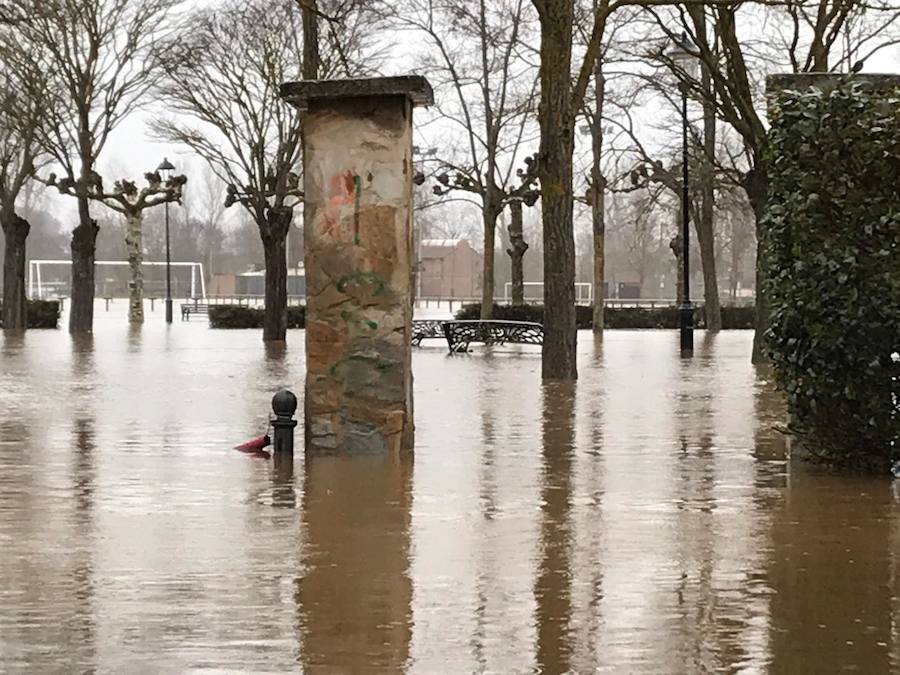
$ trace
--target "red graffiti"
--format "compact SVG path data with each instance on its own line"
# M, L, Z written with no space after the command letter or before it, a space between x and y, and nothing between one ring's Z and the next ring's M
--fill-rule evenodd
M350 171L343 171L332 176L329 185L328 199L321 232L322 235L328 235L336 239L340 239L339 225L341 208L355 202L354 174Z

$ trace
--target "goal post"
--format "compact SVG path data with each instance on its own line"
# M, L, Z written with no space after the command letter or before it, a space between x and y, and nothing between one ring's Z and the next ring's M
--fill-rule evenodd
M58 266L71 267L71 260L29 260L28 275L28 297L32 299L44 299L46 294L49 283L44 278L43 272L44 268ZM173 268L190 268L190 299L206 299L206 289L203 263L197 262L170 262L144 261L141 267L164 267L168 264ZM95 269L102 266L119 267L125 267L129 266L129 261L94 261Z
M543 301L544 282L523 282L525 303L537 303ZM593 301L593 288L592 283L586 282L574 282L575 290L576 304L585 305L590 305ZM506 282L504 289L504 302L508 304L512 301L512 282Z

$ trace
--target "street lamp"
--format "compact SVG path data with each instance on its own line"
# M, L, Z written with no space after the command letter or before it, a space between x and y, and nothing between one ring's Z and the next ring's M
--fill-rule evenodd
M683 31L680 40L674 40L666 55L682 73L679 89L681 93L682 115L682 194L681 198L682 216L682 238L683 298L679 308L680 342L682 354L690 356L693 352L693 333L694 325L693 306L690 299L689 236L689 168L688 145L688 103L689 81L696 76L698 61L695 46Z
M171 324L173 320L173 311L171 289L171 266L170 243L169 208L169 202L165 201L165 234L166 256L166 288L165 311L166 323ZM174 174L175 168L164 156L163 162L158 166L157 171L164 183L168 182Z

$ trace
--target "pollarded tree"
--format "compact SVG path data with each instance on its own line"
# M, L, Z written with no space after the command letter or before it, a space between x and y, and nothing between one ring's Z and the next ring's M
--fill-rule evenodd
M144 174L147 186L139 189L135 182L126 179L116 180L112 192L104 192L101 188L92 192L91 198L102 203L109 208L125 217L126 224L125 237L126 251L131 277L129 284L129 322L134 323L143 323L143 211L170 202L180 202L183 187L187 180L185 176L174 176L165 180L156 172ZM57 181L56 176L52 174L47 182L57 187L61 194L75 196L73 183L66 180Z
M214 173L228 185L225 205L240 204L255 221L263 246L265 262L265 311L263 335L264 341L284 341L287 331L287 283L286 238L293 220L295 207L302 202L300 175L301 127L297 110L278 97L280 84L301 77L303 58L301 6L288 0L239 2L231 0L225 4L196 11L167 46L167 56L162 65L165 76L158 93L181 118L154 120L152 127L156 136L188 146L204 159ZM365 72L356 59L365 52L365 33L353 14L336 17L328 15L328 36L338 36L323 42L318 51L319 76L326 77L340 73L351 77ZM340 54L334 54L333 43L341 44ZM329 10L321 1L316 12Z
M104 194L102 179L97 169L97 162L111 135L121 121L142 104L159 71L154 65L157 44L170 27L169 17L179 0L9 0L27 20L15 24L17 43L22 53L30 56L44 78L27 84L22 93L34 99L43 96L50 98L39 132L40 144L53 158L68 193L76 198L78 207L78 223L72 233L72 290L69 329L73 334L92 331L94 290L94 261L98 226L91 214L90 203Z

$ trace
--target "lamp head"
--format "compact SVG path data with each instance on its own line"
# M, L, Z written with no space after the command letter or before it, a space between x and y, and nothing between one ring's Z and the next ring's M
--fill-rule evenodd
M159 173L163 180L169 180L172 176L175 170L175 166L170 163L167 158L164 157L164 159L161 164L157 168L157 172Z

